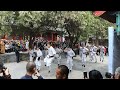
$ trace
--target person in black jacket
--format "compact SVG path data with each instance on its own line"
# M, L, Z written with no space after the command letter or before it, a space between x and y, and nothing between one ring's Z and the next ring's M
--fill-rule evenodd
M15 50L16 58L17 63L21 62L20 61L19 58L20 54L19 51L19 47L17 46L15 46Z
M33 79L32 75L34 75L38 77L38 79L43 79L43 77L39 74L41 73L38 73L37 69L36 71L36 66L34 62L31 61L27 63L26 67L26 71L27 71L26 75L21 78L22 79Z
M11 79L11 76L9 72L9 69L5 67L4 66L2 62L0 62L0 79Z

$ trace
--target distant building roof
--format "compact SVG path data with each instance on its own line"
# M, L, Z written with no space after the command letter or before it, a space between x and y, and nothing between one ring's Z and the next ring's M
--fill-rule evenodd
M106 20L107 20L112 23L116 23L116 13L119 11L93 11L93 14L96 16L98 16Z

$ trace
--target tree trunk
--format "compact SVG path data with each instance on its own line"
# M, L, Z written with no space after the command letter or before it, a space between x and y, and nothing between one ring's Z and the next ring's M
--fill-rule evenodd
M87 46L89 43L89 35L87 35L86 44Z
M96 40L95 45L98 46L99 44L99 40L98 35L99 37L98 32L96 32Z
M78 35L77 37L76 35L75 40L73 43L73 48L75 45L78 41Z
M99 40L100 39L96 38L96 46L100 45L99 44Z

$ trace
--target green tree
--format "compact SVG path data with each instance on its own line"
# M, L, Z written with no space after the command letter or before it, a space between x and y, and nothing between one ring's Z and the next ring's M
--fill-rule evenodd
M25 34L29 35L30 37L30 47L31 47L33 40L32 42L32 37L33 37L37 36L35 35L42 32L47 32L48 30L52 30L56 31L59 30L66 34L68 34L68 36L70 40L71 43L69 44L72 46L76 45L74 44L81 40L89 42L88 41L89 37L92 36L96 37L96 43L97 43L99 38L98 37L104 38L107 37L107 30L108 26L114 26L114 24L112 24L109 22L99 17L95 17L92 13L91 11L0 11L0 34L12 34L14 33L20 35L25 36Z

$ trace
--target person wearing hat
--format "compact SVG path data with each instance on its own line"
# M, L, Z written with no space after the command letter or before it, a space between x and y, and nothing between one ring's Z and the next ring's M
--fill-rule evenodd
M0 62L0 79L11 79L11 76L9 72L8 68L5 68L2 62Z

